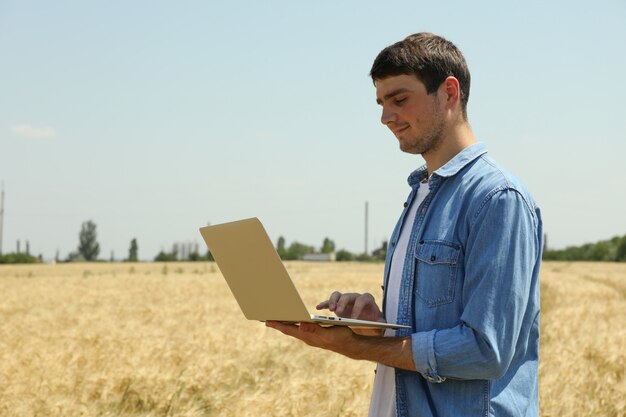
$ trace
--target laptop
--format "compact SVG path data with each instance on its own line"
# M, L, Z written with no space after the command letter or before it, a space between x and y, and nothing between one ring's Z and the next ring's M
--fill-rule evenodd
M250 320L291 322L295 323L310 322L326 325L340 325L358 328L410 328L410 326L313 314L309 313L304 303L261 222L257 217L200 228L200 232L245 317Z

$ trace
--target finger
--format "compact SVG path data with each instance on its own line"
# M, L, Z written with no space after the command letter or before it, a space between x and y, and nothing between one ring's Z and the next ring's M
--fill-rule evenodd
M370 320L375 321L380 320L382 316L374 298L370 293L366 293L361 295L355 300L352 311L351 318L358 319Z
M334 292L333 292L329 298L328 303L328 309L334 312L337 306L337 303L340 299L342 297L342 293L336 291Z
M337 306L334 313L343 317L350 317L353 307L355 301L360 294L352 293L343 294L337 302Z
M352 314L351 318L356 318L368 313L368 310L375 309L376 307L374 298L368 292L359 296L355 301L353 307Z
M329 299L318 304L316 307L317 310L328 309L329 309Z

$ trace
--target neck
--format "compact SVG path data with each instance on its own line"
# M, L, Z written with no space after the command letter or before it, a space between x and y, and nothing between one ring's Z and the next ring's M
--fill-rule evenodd
M427 152L422 154L427 166L429 176L435 171L445 164L460 152L472 144L476 143L475 137L468 122L464 121L449 127L443 132L443 137L441 143L436 148L432 149Z

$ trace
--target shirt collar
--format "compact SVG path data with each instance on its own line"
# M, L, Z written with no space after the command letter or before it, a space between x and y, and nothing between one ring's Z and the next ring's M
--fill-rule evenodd
M441 177L450 177L455 175L468 164L487 152L485 144L481 142L470 145L461 151L445 164L432 174ZM407 180L410 186L413 186L427 178L428 174L427 166L423 165L411 173Z

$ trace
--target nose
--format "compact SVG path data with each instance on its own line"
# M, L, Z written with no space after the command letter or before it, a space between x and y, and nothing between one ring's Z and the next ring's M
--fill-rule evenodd
M396 118L396 114L394 110L389 107L391 106L383 106L382 110L381 119L381 123L387 126L390 122L394 122Z

